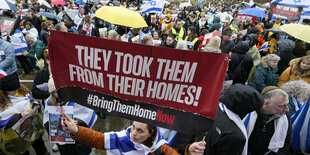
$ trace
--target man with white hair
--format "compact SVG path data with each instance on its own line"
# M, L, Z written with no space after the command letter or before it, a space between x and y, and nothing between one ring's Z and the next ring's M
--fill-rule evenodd
M30 33L26 35L25 39L28 45L29 52L27 51L23 51L22 55L27 56L30 58L32 66L37 70L39 70L39 67L36 66L36 61L41 60L39 59L44 59L44 54L43 56L44 48L44 44L41 40L37 40L36 36L33 34Z
M63 22L61 22L55 25L55 30L64 32L68 32L68 29Z
M264 102L262 107L258 110L251 113L243 119L245 125L247 129L248 139L248 154L251 155L272 155L270 154L284 155L288 152L291 142L292 127L290 118L288 112L289 110L288 105L289 101L287 93L275 86L268 86L263 89L262 94L264 98Z

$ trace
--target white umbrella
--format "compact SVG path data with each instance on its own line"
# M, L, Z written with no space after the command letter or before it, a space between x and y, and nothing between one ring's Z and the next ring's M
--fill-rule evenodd
M182 3L178 6L181 8L192 6L190 3Z
M50 4L44 0L38 0L39 3L45 5L47 7L52 8Z
M9 5L6 0L0 0L0 9L8 10L12 10L11 9Z

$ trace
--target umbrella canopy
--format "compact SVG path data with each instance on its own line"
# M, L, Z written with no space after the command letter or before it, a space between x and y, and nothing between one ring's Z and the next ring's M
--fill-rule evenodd
M65 11L67 15L71 18L69 21L73 21L75 17L78 13L78 10L67 10ZM63 12L61 12L57 15L59 18L63 18Z
M39 3L45 5L47 7L52 8L50 4L44 0L38 0Z
M75 3L79 5L82 5L80 4L85 5L86 5L86 3L82 1L76 1Z
M119 25L136 28L147 27L149 27L148 26L143 17L138 13L128 9L121 7L116 7L118 6L113 7L109 6L104 6L102 7L96 11L95 16L97 17L113 24Z
M254 16L259 17L265 18L267 16L264 11L261 10L256 8L248 8L244 10L240 10L239 13L240 14L245 14Z
M14 4L6 0L0 0L0 9L10 10L15 11L19 10Z
M303 41L310 43L310 27L305 25L299 24L288 24L280 26L280 29L285 32L294 37Z
M51 2L51 5L65 5L66 3L62 0L55 0Z
M36 14L42 16L43 16L47 18L54 19L59 21L62 19L60 18L54 14L53 13L45 12L40 12Z

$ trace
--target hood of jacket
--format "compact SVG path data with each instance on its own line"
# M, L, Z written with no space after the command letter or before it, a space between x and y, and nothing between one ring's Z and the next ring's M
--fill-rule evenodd
M246 54L249 50L250 47L249 46L248 42L244 41L240 41L242 42L239 42L236 46L232 48L231 52L233 53Z
M236 114L242 119L243 118L249 113L255 110L257 110L261 108L264 102L264 99L260 93L256 90L250 86L241 84L237 84L233 85L228 89L223 98L223 104L230 110Z
M244 39L245 41L246 37L250 37L251 41L249 46L252 47L255 45L255 47L258 41L258 36L255 34L251 34L247 35Z

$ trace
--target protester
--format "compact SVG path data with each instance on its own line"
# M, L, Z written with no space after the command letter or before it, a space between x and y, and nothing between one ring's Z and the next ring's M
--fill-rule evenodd
M304 103L308 100L310 92L310 84L302 80L294 80L292 81L287 82L280 88L283 90L289 95L289 102L288 106L289 108L289 112L290 116L293 116L295 113L297 111L302 107Z
M187 31L191 26L195 28L195 31L193 32L192 33L198 36L199 36L200 29L199 25L199 21L195 18L197 18L195 14L191 14L189 19L183 26ZM189 35L188 33L187 35Z
M1 126L1 134L0 139L3 144L5 143L7 145L0 145L2 151L7 154L20 154L27 153L28 148L32 145L35 150L36 154L41 154L43 155L48 153L43 141L42 137L44 130L40 116L38 113L35 117L38 119L36 124L32 124L33 132L29 134L29 139L25 140L21 137L15 134L12 128L18 121L24 117L31 111L34 106L39 105L36 101L31 98L30 92L25 86L20 84L19 79L17 74L8 74L0 79L0 100L1 98L0 110L2 114L1 116L5 116L4 118L0 118Z
M199 49L198 50L200 43L200 42L198 38L197 37L196 32L195 34L196 30L194 26L190 26L187 31L187 35L185 39L185 41L186 41L190 42L191 50L198 51Z
M220 48L222 52L222 53L229 54L229 53L234 46L234 44L231 40L232 32L232 30L228 27L224 29L222 35L222 40Z
M245 127L243 124L242 119L249 113L253 111L258 110L263 106L264 99L259 92L249 86L240 84L235 84L228 89L223 98L223 103L220 103L218 107L216 112L215 121L213 125L209 131L206 140L206 148L205 155L248 155L248 140L248 135Z
M80 126L84 126L90 128L92 128L97 119L97 115L94 111L90 109L80 105L73 102L68 102L61 106L73 106L73 110L74 122ZM51 75L50 78L48 82L48 90L50 94L50 97L46 100L45 105L44 116L43 123L47 131L49 131L50 130L49 125L50 119L49 117L48 106L59 106L61 105L58 93L57 94L56 89ZM65 144L57 143L57 145L59 149L60 154L64 155L71 154L90 154L92 150L91 149L91 148L84 145L80 143L76 142L75 144Z
M25 56L29 57L31 61L32 67L36 69L36 70L40 70L40 68L36 65L40 60L41 58L43 61L44 57L43 53L44 49L44 45L42 41L36 39L35 35L31 34L27 34L25 38L27 43L28 43L29 47L29 53L28 51L24 51L22 54Z
M305 57L298 58L291 61L291 66L286 69L285 70L281 75L279 79L278 86L280 87L285 83L289 81L294 80L302 79L307 82L309 83L310 81L310 56L303 56Z
M202 51L207 52L217 53L221 53L220 47L221 43L221 38L218 36L214 36L216 37L213 37L205 47L203 47Z
M135 121L132 124L132 125L125 130L118 132L101 133L81 126L76 125L73 120L64 113L63 114L65 119L62 121L62 125L65 130L69 130L73 138L78 141L89 146L94 147L98 149L105 149L111 154L125 154L129 153L138 154L156 154L157 150L160 149L158 152L162 152L167 155L172 154L170 155L179 154L174 150L168 146L166 141L162 139L158 130L157 127L153 126L143 123ZM186 154L202 154L205 148L205 142L196 142L186 147ZM130 146L127 150L121 149L126 146Z
M263 89L262 93L264 100L263 106L259 109L247 115L244 119L244 125L246 126L248 135L248 154L278 154L284 155L288 152L291 142L292 127L289 115L286 113L289 111L288 104L288 95L282 90L274 86L268 86Z
M175 48L176 46L175 35L173 34L169 34L166 39L165 42L164 40L160 46L161 47Z
M22 32L26 35L28 33L32 33L37 36L35 37L38 37L38 32L36 28L29 22L29 21L25 23L24 26L25 27Z
M178 41L175 48L178 49L185 50L189 50L188 47L187 42L183 40L179 41Z
M177 41L184 40L187 34L186 35L186 30L187 29L183 28L181 19L177 19L175 22L175 24L170 30L168 34L173 34L177 37L175 37L175 41Z
M249 45L248 42L244 41L243 41L239 43L231 50L231 61L230 61L227 73L229 77L229 79L233 80L233 84L234 84L238 83L245 84L247 80L252 67L253 67L253 60L251 56L251 55L245 53L247 53L249 49Z
M213 23L209 29L209 32L212 32L220 29L221 28L220 19L219 17L215 17L213 20Z
M261 47L259 50L261 55L261 56L265 56L265 55L274 53L275 51L275 54L278 54L277 50L277 46L279 39L279 33L274 33L270 36L270 40L265 42Z
M277 66L280 59L280 57L274 54L268 54L262 58L261 62L256 69L253 76L253 81L252 86L260 92L267 86L277 86L278 79L278 75L276 74L277 70Z
M15 55L14 48L10 43L0 38L0 68L1 68L8 74L12 74L17 72L17 67L15 59Z
M37 72L35 76L34 81L32 88L32 94L35 99L42 99L44 100L48 98L50 94L49 93L47 87L48 89L48 85L47 84L49 79L50 73L50 60L49 53L46 53L44 56L46 64L46 66L41 70Z
M280 59L280 60L278 64L278 70L277 74L280 75L281 75L284 70L288 67L289 67L289 63L292 59L296 58L295 57L292 52L295 46L295 45L294 41L287 39L283 39L278 42L278 50L280 54L279 53Z
M52 21L46 20L46 21L42 23L41 28L42 26L42 29L40 33L40 40L43 42L45 47L47 47L48 43L48 38L49 34L48 30L53 30L53 25Z

